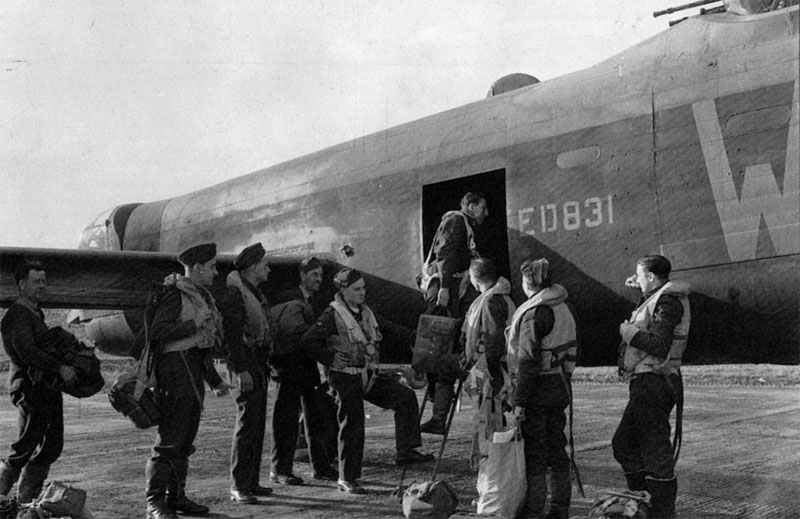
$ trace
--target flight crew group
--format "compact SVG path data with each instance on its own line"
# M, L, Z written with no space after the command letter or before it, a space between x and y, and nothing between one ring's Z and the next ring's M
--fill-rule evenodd
M429 313L440 313L444 307L451 317L463 317L461 352L457 367L447 362L440 362L441 372L433 374L435 385L433 417L421 427L424 432L441 433L453 398L453 381L466 373L484 380L481 397L502 399L513 410L524 439L527 493L519 518L567 519L571 500L571 463L566 451L566 407L571 404L571 378L577 358L577 335L575 318L567 303L567 290L553 280L547 258L529 259L520 264L522 287L527 299L516 309L510 298L509 281L498 275L494 264L481 249L475 231L488 215L486 200L481 193L466 193L462 199L460 211L450 211L443 216L436 233L429 258L435 260L438 274L423 279ZM649 518L674 518L677 481L674 470L679 442L670 442L670 413L677 403L680 414L683 396L680 368L690 326L689 287L684 282L670 281L671 263L661 255L646 255L636 261L636 273L625 281L626 286L641 290L641 298L630 319L620 324L619 374L629 385L629 400L612 441L613 455L623 469L629 490L650 492ZM549 481L549 508L545 515ZM478 423L491 421L479 416Z
M395 412L397 457L399 465L433 460L415 449L421 445L416 395L411 389L375 371L381 337L375 315L364 305L365 283L359 272L348 268L338 273L334 281L340 292L318 318L312 308L322 277L322 264L312 257L299 263L300 283L286 302L276 306L277 314L271 312L259 284L267 280L270 270L263 246L259 242L244 249L235 260L235 268L226 279L227 293L217 302L208 290L216 273L216 247L212 242L187 249L178 256L186 270L157 305L151 327L152 341L159 351L156 378L162 415L153 456L147 464L147 513L152 519L173 518L175 513L206 514L209 509L187 498L184 491L188 458L192 451L202 406L203 380L219 395L231 388L222 381L209 361L213 348L224 343L237 407L237 415L231 455L231 500L248 505L273 492L259 482L267 409L268 361L277 371L278 389L273 418L272 482L287 485L301 485L304 481L292 473L299 413L303 412L314 479L336 481L340 491L362 494L359 481L364 444L364 399ZM331 386L336 405L324 390L323 382ZM338 423L338 433L330 428L334 412ZM316 363L325 367L323 381ZM337 449L331 446L333 436L338 436ZM331 466L338 456L338 471Z
M266 418L268 358L280 380L273 418L272 482L293 485L304 483L291 470L302 408L314 478L335 481L342 492L364 493L359 483L364 447L364 400L395 411L396 462L400 465L433 460L433 456L419 453L420 432L442 433L453 397L453 382L469 373L485 398L502 398L513 409L525 440L527 494L521 518L567 518L571 496L570 460L566 453L565 410L571 399L570 379L577 355L576 327L564 287L553 282L546 258L525 260L521 267L522 287L528 299L517 309L510 297L510 282L498 275L493 261L482 256L474 231L488 214L486 199L481 193L466 193L458 210L444 214L432 244L438 272L425 282L428 311L463 318L461 346L430 379L434 392L433 417L419 428L417 395L410 388L376 371L381 337L379 319L365 303L365 280L357 270L346 268L335 274L336 298L318 315L315 297L322 279L322 265L313 257L300 262L300 285L272 313L258 285L267 280L270 270L262 244L250 245L238 255L224 295L216 301L209 290L216 273L216 246L210 243L191 247L178 255L186 274L168 279L165 294L159 299L150 326L151 342L157 350L156 387L162 416L152 456L147 465L147 518L173 519L176 513L203 514L209 510L185 496L187 469L201 415L205 381L220 396L233 388L237 411L231 458L231 500L249 504L272 492L259 481ZM650 517L673 517L676 485L668 415L683 395L679 367L689 328L688 286L669 280L670 262L662 256L646 256L637 260L636 273L625 284L641 289L643 298L629 320L621 324L620 372L630 383L629 401L613 440L613 451L631 490L648 490L652 496ZM19 478L19 498L23 503L36 497L63 444L63 416L60 393L41 381L51 377L69 381L76 374L36 348L37 338L47 329L38 304L46 285L43 265L25 262L14 274L21 295L2 320L2 339L11 363L11 397L19 412L19 437L0 466L0 494L7 494ZM211 363L211 351L224 345L233 386L223 381ZM549 470L550 509L544 516Z

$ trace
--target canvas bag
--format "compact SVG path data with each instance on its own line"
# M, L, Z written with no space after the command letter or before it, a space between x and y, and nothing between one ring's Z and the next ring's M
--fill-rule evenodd
M428 481L420 483L414 483L405 490L402 501L403 514L408 519L428 518L433 519L445 519L450 517L456 510L458 503L457 495L450 485L443 481Z
M418 321L417 332L412 353L412 366L417 372L432 373L438 373L443 364L444 357L450 354L454 346L459 329L459 320L450 317L421 314Z
M137 428L144 429L158 425L161 418L159 410L155 400L155 393L152 387L148 387L143 383L137 367L134 371L121 374L116 380L108 394L109 401L114 409L130 419Z
M629 491L607 491L600 495L594 502L592 507L587 515L587 519L647 519L651 495L646 491Z
M524 443L518 425L512 428L506 431L493 433L492 443L488 447L488 456L480 461L478 472L477 487L478 492L477 511L478 515L494 515L509 519L515 519L525 501L527 488L525 468Z
M69 486L59 481L50 481L37 500L37 507L56 517L66 516L78 518L83 516L83 512L86 501L86 493L84 490Z
M151 346L146 324L145 329L145 343L140 357L131 369L119 375L108 393L109 400L113 408L131 420L137 428L143 429L158 425L161 417L155 394L155 371L156 355Z

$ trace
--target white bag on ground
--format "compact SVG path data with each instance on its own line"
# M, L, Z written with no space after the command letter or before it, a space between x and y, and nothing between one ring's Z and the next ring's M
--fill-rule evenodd
M479 496L477 502L477 514L482 515L498 515L504 518L512 519L516 517L524 502L527 488L525 471L524 446L518 427L515 427L507 431L494 433L487 457L480 462L477 483L477 489Z

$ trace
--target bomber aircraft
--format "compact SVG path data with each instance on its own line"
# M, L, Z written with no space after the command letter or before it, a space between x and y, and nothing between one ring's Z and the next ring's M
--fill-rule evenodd
M0 248L0 303L8 306L16 294L11 271L22 257L46 261L51 288L45 306L102 310L85 314L89 333L101 350L125 355L150 286L176 267L175 252L198 241L215 241L228 256L259 240L276 259L272 283L291 283L293 267L301 256L314 254L330 259L328 271L341 263L368 272L369 300L379 313L413 330L423 305L415 281L440 218L467 191L484 191L491 212L480 234L520 298L517 270L527 256L547 256L554 265L555 276L568 289L579 320L582 365L612 363L616 355L618 323L626 317L637 294L624 285L637 255L659 252L672 260L675 277L692 283L693 320L687 361L800 363L800 162L798 120L798 1L730 1L674 24L666 30L592 67L542 82L520 73L497 80L485 99L395 127L174 198L121 205L101 215L84 229L78 250ZM394 349L396 361L410 353L400 340Z

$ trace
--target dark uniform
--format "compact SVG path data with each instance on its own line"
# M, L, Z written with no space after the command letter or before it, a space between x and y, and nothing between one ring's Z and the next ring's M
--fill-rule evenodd
M651 513L656 517L673 517L676 488L674 450L670 440L670 414L673 407L683 400L683 389L679 368L689 324L687 289L668 282L668 284L643 295L639 308L633 313L648 314L649 318L622 351L629 354L621 358L621 368L629 379L629 400L612 441L614 457L623 468L629 488L633 490L648 490L653 496ZM631 349L639 354L640 360L635 364L630 361ZM653 311L646 311L649 305Z
M218 327L222 320L212 318L217 312L213 298L207 290L194 284L186 277L177 282L200 298L193 301L185 296L185 292L176 286L170 286L157 304L150 329L152 344L156 352L156 390L161 418L153 454L146 467L148 513L153 517L169 517L176 510L204 513L209 509L188 500L185 495L185 488L189 457L195 450L193 444L198 430L204 398L204 379L213 387L222 386L222 381L213 366L209 352L221 333ZM213 319L198 323L187 315L198 315L204 311ZM184 308L184 300L190 308Z
M276 330L276 350L270 360L278 378L277 395L272 418L273 429L272 470L278 476L291 475L298 436L298 424L301 408L311 464L317 479L337 479L336 471L331 468L331 463L337 455L335 444L337 432L335 411L330 398L324 391L315 360L308 356L300 346L301 337L316 322L312 296L306 297L299 287L283 297L290 300L276 306L274 313ZM334 409L331 416L330 407Z
M439 277L432 279L426 290L426 314L442 314L442 308L436 305L439 288L447 288L449 295L449 303L447 311L451 317L461 319L479 293L469 283L468 270L472 259L480 256L477 247L474 233L476 221L461 211L449 211L442 218L433 241L432 250L439 269ZM422 432L443 434L447 414L454 395L453 385L461 373L455 355L441 361L438 372L428 374L428 383L433 392L433 408L431 420L422 425Z
M268 314L268 305L263 293L236 272L229 276L228 289L224 304L221 305L224 325L224 332L228 355L228 368L235 373L249 372L253 382L253 389L244 393L239 386L234 391L234 396L237 407L237 420L234 432L231 454L231 466L232 488L245 493L267 493L259 485L261 463L266 422L268 385L268 359L271 341L269 328L261 330L261 341L248 340L245 331L248 320L243 290L256 299L265 320ZM231 287L231 277L235 274L241 282Z
M42 311L27 301L19 300L9 308L1 323L3 344L10 361L9 378L9 391L12 402L18 409L18 440L11 445L10 452L0 469L0 494L6 495L19 477L19 502L28 502L37 497L49 472L50 465L56 461L62 452L63 442L63 408L61 391L54 388L59 376L60 363L36 346L47 330Z
M364 399L384 409L392 409L395 413L396 462L400 465L432 460L432 456L419 454L415 449L421 445L418 417L418 404L414 391L388 376L377 374L365 390L363 370L366 361L363 356L352 365L339 368L333 367L335 350L328 346L329 339L335 337L334 342L343 342L347 340L339 335L335 308L328 307L313 326L302 337L301 344L310 357L330 368L329 381L336 394L339 427L338 446L340 482L353 483L361 476L365 431ZM363 329L364 310L354 314L348 306L344 305Z
M435 313L438 290L443 287L449 290L449 305L448 309L452 317L461 318L477 295L475 289L470 285L466 272L469 267L471 259L479 256L475 242L474 231L476 227L476 221L460 211L450 211L444 215L440 223L432 245L434 258L438 262L440 277L432 280L426 290L426 313ZM472 231L472 240L470 240L470 233L467 224Z
M567 519L571 498L570 461L565 449L567 441L564 431L567 423L565 409L570 403L570 378L575 365L577 347L575 321L565 302L567 293L559 284L541 289L521 306L514 318L509 338L509 352L516 352L517 364L517 387L514 397L514 406L524 408L524 419L521 424L524 441L527 488L526 500L521 517L541 517L547 497L546 473L550 470L551 500L547 519Z

